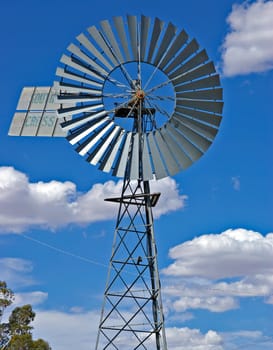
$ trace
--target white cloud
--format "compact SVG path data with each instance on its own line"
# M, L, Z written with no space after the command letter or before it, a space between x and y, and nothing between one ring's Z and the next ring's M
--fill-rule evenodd
M82 313L67 313L59 311L47 311L37 310L34 325L34 338L42 338L48 341L53 349L58 350L76 349L87 350L94 348L97 334L99 318L99 313L94 311ZM217 332L210 330L203 335L198 329L190 329L186 328L166 328L168 347L174 350L179 350L182 348L186 350L223 350L221 337ZM126 342L118 348L121 350L128 350L128 336ZM151 347L148 348L149 350L154 349L154 342L151 342Z
M21 232L32 227L38 227L54 229L70 224L78 224L83 225L98 221L111 219L115 217L117 212L117 207L114 203L105 202L104 199L110 197L116 197L120 196L122 187L122 181L115 182L109 181L103 184L94 184L88 192L84 193L77 192L76 185L70 181L61 182L53 180L46 183L41 181L36 183L30 183L26 175L18 171L11 167L0 167L0 230L3 232ZM179 194L176 182L169 177L157 182L151 182L151 186L153 190L162 192L159 202L154 211L154 216L158 217L168 212L176 210L184 207L187 196Z
M273 1L258 0L252 3L246 1L239 5L235 4L232 9L232 11L228 17L227 21L230 27L230 31L225 37L222 49L223 73L227 76L242 75L257 72L261 72L269 70L273 68L273 27L272 23L273 13Z
M273 294L270 296L269 297L266 301L267 304L273 304Z
M33 270L33 264L29 261L24 259L16 258L0 258L0 280L5 281L8 287L14 291L15 289L27 287L32 286L36 283L31 274ZM32 292L18 293L14 293L14 299L11 305L5 310L4 317L4 322L6 322L11 312L14 307L21 306L26 304L30 304L34 306L42 304L48 297L48 293L40 291L30 291Z
M78 309L76 313L71 313L54 310L35 310L36 316L33 324L34 328L33 333L34 339L42 338L49 342L53 350L62 350L73 349L88 350L95 347L98 329L99 317L100 313L94 310L87 312L82 312ZM243 344L249 349L254 350L271 349L272 344L272 340L265 336L262 332L254 330L250 331L246 330L242 330L235 332L224 332L220 333L213 330L209 330L204 334L198 329L191 329L187 327L166 327L166 333L168 348L174 350L212 350L232 350ZM124 338L124 343L120 344L119 350L128 350L128 339L130 335L126 335L127 343ZM148 350L154 349L154 341L151 341L147 347Z
M36 309L36 306L42 304L47 298L47 293L39 291L33 291L26 293L20 293L16 294L16 300L14 306L29 303L33 305L36 316L34 323L34 339L42 338L48 341L54 350L64 350L68 348L78 348L82 350L86 350L90 348L90 344L95 344L97 334L99 318L99 311L84 312L82 308L76 307L72 307L69 313L56 310L46 310ZM191 278L190 283L184 283L184 287L180 288L179 278L175 278L176 286L170 286L163 291L165 295L174 297L172 303L172 307L178 312L167 315L168 322L182 322L186 319L192 319L192 314L182 312L188 309L195 309L199 308L208 309L215 312L219 312L236 307L236 301L231 297L226 296L225 294L234 294L235 286L238 282L234 282L232 286L223 282L216 284L211 284L205 279ZM180 350L182 346L186 350L214 350L233 349L235 344L238 340L239 334L227 334L223 335L211 330L204 334L200 330L196 329L169 327L166 330L168 345L172 350ZM26 260L12 258L0 259L1 271L10 270L14 272L18 275L29 275L32 271L32 264ZM264 285L273 284L273 279L272 275L256 275L256 282L253 276L251 281L245 282L245 285L249 283L260 285L261 293ZM248 332L253 344L259 344L266 338L258 332L253 332L243 331L242 336L247 337ZM120 350L128 350L126 339L121 342ZM151 341L147 349L152 350L155 344ZM244 291L238 287L241 293Z
M167 336L168 343L168 347L173 350L223 350L222 342L222 338L217 332L210 330L207 333L203 334L197 329L190 329L186 327L184 328L179 328L173 327L175 328L167 328L166 332Z
M189 309L205 309L209 310L213 312L223 312L228 310L235 309L239 306L238 305L234 298L228 297L218 297L214 296L198 297L194 297L190 296L188 297L183 297L174 302L173 306L175 310L181 312L181 311L185 311Z
M265 236L253 231L242 229L235 229L216 234L204 235L170 249L170 255L175 261L162 271L164 276L163 284L164 288L163 292L170 313L184 312L191 309L206 309L213 312L222 312L239 307L239 297L262 297L266 303L272 303L273 285L273 233Z
M273 341L272 337L266 336L260 331L255 330L251 331L247 330L241 330L233 332L222 332L221 335L225 345L225 350L243 349L254 350L272 350L273 346Z
M159 218L160 216L169 212L178 210L185 207L188 197L187 195L180 195L179 192L178 186L175 180L169 177L160 180L154 181L150 181L151 192L160 192L161 194L158 204L154 209L153 212L155 218Z
M0 258L0 268L1 274L0 279L7 282L8 286L12 286L12 288L22 287L32 285L36 282L33 279L30 274L33 270L33 266L30 261L18 258Z
M43 303L47 300L48 296L48 293L40 291L31 291L33 292L23 293L16 293L15 295L15 299L12 305L12 309L13 308L16 306L21 306L27 304L31 304L29 305L35 306L39 305Z
M48 341L53 350L60 350L75 349L88 350L95 347L99 318L99 313L94 311L78 313L67 313L55 310L49 311L36 310L36 317L34 321L34 339L42 338ZM211 330L203 333L198 329L192 329L185 327L167 327L166 333L168 348L174 350L211 350L232 350L243 344L246 348L258 350L263 349L271 349L272 341L265 336L259 331L252 331L242 330L237 332L221 333ZM119 348L121 350L128 350L128 344ZM151 345L150 350L155 348Z
M211 287L214 294L221 295L225 295L245 297L258 296L266 296L270 295L273 291L273 278L269 273L264 275L260 275L248 276L236 282L229 283L225 282L216 283Z
M49 342L50 346L55 350L62 350L73 349L90 350L95 344L99 318L99 313L94 312L78 313L67 313L55 310L47 311L35 310L36 316L33 324L34 328L33 335L34 339L41 338Z
M163 271L166 275L181 276L196 276L215 279L233 277L238 277L246 275L255 275L261 273L271 273L273 268L273 234L269 234L265 237L259 233L250 230L240 229L230 229L220 234L214 234L204 235L176 246L170 250L170 257L176 261Z
M204 282L198 281L193 282L193 281L187 278L182 279L178 278L169 278L163 280L162 286L163 284L164 307L165 313L167 312L169 318L182 322L184 313L188 310L203 309L213 312L224 312L229 310L238 308L239 305L237 299L222 291L218 293L217 285L213 284L209 281ZM178 319L182 316L182 321Z
M99 318L99 312L94 311L78 313L67 313L54 310L48 311L36 310L36 317L34 321L34 339L42 338L48 341L54 350L62 350L73 349L88 350L95 347ZM198 329L192 329L185 327L166 327L166 333L168 348L174 350L233 350L243 345L248 349L259 350L272 349L272 340L265 336L262 332L253 330L253 331L242 330L235 332L230 332L220 333L213 330L209 330L204 334ZM128 350L128 344L119 348L121 350ZM152 345L148 350L155 349Z

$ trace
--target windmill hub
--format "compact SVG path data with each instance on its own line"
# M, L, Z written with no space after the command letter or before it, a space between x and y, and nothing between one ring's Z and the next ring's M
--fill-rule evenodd
M136 91L135 96L138 100L144 100L145 96L145 92L142 90L140 89Z

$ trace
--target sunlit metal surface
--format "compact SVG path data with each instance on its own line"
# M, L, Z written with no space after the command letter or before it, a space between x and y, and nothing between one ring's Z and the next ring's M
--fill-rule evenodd
M159 179L169 175L173 175L186 168L203 155L215 138L220 124L223 104L219 77L205 50L201 48L196 39L190 39L185 30L179 30L171 22L167 23L157 18L153 19L145 16L140 17L128 15L126 18L114 17L113 21L105 20L101 21L99 26L89 27L86 32L77 36L77 41L69 45L66 52L61 58L56 74L59 78L53 86L59 89L58 100L62 104L58 111L58 116L72 119L61 124L65 132L68 132L68 140L82 156L92 164L98 165L99 169L121 177L148 180L152 177ZM127 141L115 138L115 132L120 128ZM144 153L143 160L148 168L142 167L139 155L140 151ZM138 122L142 123L140 136L136 136ZM107 126L103 123L109 118Z

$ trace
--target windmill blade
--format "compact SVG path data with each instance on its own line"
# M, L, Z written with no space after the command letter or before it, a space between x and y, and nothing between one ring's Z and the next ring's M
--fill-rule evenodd
M183 135L193 144L197 146L203 153L208 149L211 144L211 141L200 135L196 132L191 129L182 123L179 117L174 117L173 120L174 123L177 128L181 133Z
M105 20L100 22L102 28L104 33L112 47L120 63L123 63L124 61L123 55L122 54L115 37L109 22L108 20Z
M174 41L170 47L167 51L165 55L159 66L159 67L162 71L164 67L170 62L173 57L175 57L177 52L183 47L186 42L188 38L188 35L183 29L176 37Z
M152 63L152 57L161 33L163 29L164 24L165 23L157 18L155 18L153 30L152 34L151 41L148 53L147 60L150 63Z
M122 149L120 153L120 155L116 165L113 170L113 175L117 176L118 177L124 177L126 176L125 172L129 157L129 151L131 143L132 133L133 132L130 132L126 134L126 138L123 144Z
M142 15L141 18L141 23L140 42L140 57L141 61L144 61L146 53L147 39L150 26L150 18Z
M200 100L193 100L179 99L178 97L177 102L177 106L193 108L202 110L215 113L221 114L222 112L223 106L223 102L206 101Z
M93 80L78 74L70 72L64 69L60 68L58 68L56 72L56 75L61 77L76 81L82 83L84 83L90 86L102 88L103 85Z
M193 162L181 147L175 140L173 136L169 130L168 130L166 125L162 128L161 129L161 133L163 137L168 145L173 155L176 155L176 159L178 162L181 168L184 170L190 166Z
M103 111L105 110L102 111L98 113L93 113L81 116L70 120L61 124L63 130L72 130L87 123L88 122L103 116L107 115L107 111Z
M197 90L189 92L180 92L176 94L177 98L179 99L202 100L222 100L223 96L223 92L222 88L214 88L216 89L212 89L204 90L206 89L201 90Z
M153 173L151 161L149 152L147 135L146 134L142 137L144 137L142 155L142 176L144 181L150 180L153 179Z
M115 46L116 46L116 42L112 32L110 27L110 32L107 23L102 21L101 25L105 28L106 34L106 36L103 36L103 32L102 34L95 26L88 28L88 31L93 38L101 48L107 56L113 63L116 67L119 66L125 77L127 81L132 88L134 87L133 81L119 58L119 57L123 59L121 56L121 52L118 48L116 54L111 44ZM106 40L108 36L109 40Z
M113 125L115 123L111 122L108 122L101 130L96 133L93 134L89 137L76 148L76 150L80 155L84 156L107 132Z
M138 37L137 30L137 20L136 16L133 16L127 15L128 26L129 28L129 32L131 43L132 55L134 60L137 61L138 59L138 40L137 35Z
M119 126L115 126L114 128L107 136L97 147L93 153L87 159L87 161L93 165L97 165L97 164L101 159L107 150L115 136L119 133L121 129Z
M117 60L116 56L113 54L102 35L95 26L93 26L88 28L88 32L97 43L101 49L106 55L109 59L114 65L115 66L119 63Z
M159 130L155 132L155 139L156 141L164 162L166 165L169 174L172 175L176 174L180 169L175 158L171 152L170 151L167 144Z
M131 58L129 51L128 45L128 41L126 35L123 19L122 17L114 17L113 19L118 35L120 39L123 50L125 54L126 60L130 62Z
M97 62L84 53L80 48L73 44L70 44L67 49L67 50L73 54L77 57L78 57L83 61L90 65L101 74L104 76L107 76L109 71L105 70L101 65L97 64Z
M94 97L89 95L75 94L63 93L55 100L57 101L62 105L60 109L59 117L62 113L65 114L65 110L67 109L67 111L71 108L67 108L67 107L72 105L71 104L77 105L81 105L85 107L89 107L90 105L90 111L93 110L97 111L97 106L101 106L102 104L102 98L100 97ZM79 106L75 106L71 113L73 115L75 111L80 110ZM86 113L86 109L84 109L85 114ZM69 112L67 112L68 115L70 113ZM83 110L79 111L82 112Z
M202 65L197 68L190 71L191 72L184 73L175 77L171 79L174 85L175 86L182 83L187 82L203 77L203 76L215 73L215 68L213 62L209 62L206 64Z
M72 145L74 145L82 140L86 138L86 136L90 135L93 131L97 129L102 125L106 123L109 123L109 118L98 118L100 119L96 119L89 124L85 125L83 126L85 127L76 130L76 132L72 132L67 138Z
M180 146L185 153L189 156L192 161L193 162L197 160L202 156L204 152L200 151L197 147L186 138L183 134L178 131L179 130L178 125L180 125L173 120L165 126L167 131L168 131Z
M206 52L206 50L202 50L184 64L179 68L169 75L170 79L174 79L174 78L179 76L184 73L200 65L208 60L208 56Z
M69 83L62 81L55 81L54 83L54 87L59 93L60 94L68 92L75 93L89 93L96 96L96 97L101 96L102 93L101 90L95 89L90 88L85 86Z
M118 133L114 139L113 140L112 144L109 145L108 151L105 155L99 167L99 169L106 172L110 172L110 171L113 167L114 162L117 157L118 151L122 143L123 141L124 143L124 138L126 134L124 130L122 129L120 129Z
M184 117L181 115L177 113L176 112L175 117L179 118L180 122L184 123L182 124L190 128L194 131L203 136L211 140L213 140L217 134L218 131L219 130L207 125L205 125L197 121Z
M82 46L86 49L97 59L106 67L110 70L114 69L113 65L111 65L97 49L86 36L82 33L76 38Z
M195 53L199 48L199 45L195 39L193 39L177 56L164 70L165 73L167 74L177 67L189 57Z
M180 107L176 107L176 113L177 113L190 118L194 120L200 121L213 126L218 127L220 125L222 117L219 115L214 114L206 112L187 108L179 106Z
M158 49L155 57L153 63L156 67L162 58L163 54L165 54L166 50L170 44L174 37L176 33L177 28L171 23L169 23L165 33L162 39L159 49Z
M100 75L94 72L94 70L90 69L91 68L83 64L78 60L77 61L73 60L73 58L66 55L62 55L60 62L64 63L64 64L81 72L87 74L92 77L98 80L103 81L104 81L104 78Z
M169 175L168 174L166 170L160 154L154 139L154 137L153 133L149 133L148 136L148 140L149 148L151 153L151 157L153 164L154 168L154 172L156 179L160 179L165 177Z
M197 90L206 88L210 88L220 86L220 79L219 75L215 75L200 79L199 80L188 83L186 83L182 85L175 85L175 91L178 92L186 91Z
M73 104L83 102L95 102L102 101L101 97L94 97L93 95L87 94L81 94L69 93L65 92L67 93L62 93L57 97L57 101L62 104Z
M76 137L86 130L93 126L94 124L103 119L103 117L99 118L94 118L94 120L92 120L79 127L72 130L69 130L69 133L66 138L69 142ZM65 127L65 123L66 125L68 121L66 121L61 123L63 127L64 125ZM73 141L73 144L77 143L77 141L76 139L74 143ZM88 131L86 135L90 132Z
M138 133L136 133L135 135L134 133L132 140L130 165L130 178L134 179L138 179L139 177L139 137L140 137Z
M64 117L72 115L76 113L86 112L95 111L102 109L103 105L104 104L95 104L91 105L87 105L79 106L74 107L62 108L58 110L58 115L62 117Z

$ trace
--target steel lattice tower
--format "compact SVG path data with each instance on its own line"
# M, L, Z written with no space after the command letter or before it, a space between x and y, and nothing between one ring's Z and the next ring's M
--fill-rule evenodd
M154 235L152 207L156 204L159 194L150 194L149 182L126 180L124 184L121 197L109 199L119 203L119 208L110 263L107 283L99 328L99 334L96 349L106 348L115 349L122 345L128 344L128 337L124 343L124 334L131 332L129 339L132 349L146 349L155 336L156 342L156 349L167 349L165 335L160 285L157 262L157 253ZM99 348L99 338L104 346Z
M118 203L119 207L109 268L107 283L104 295L104 299L99 326L96 349L117 349L128 344L128 332L130 332L129 340L131 349L148 349L155 339L156 350L167 350L161 292L157 258L157 251L154 233L154 227L152 209L157 203L160 193L151 193L149 181L145 181L141 178L133 181L127 178L131 164L128 161L121 196L117 198L110 198L106 200ZM143 136L149 126L147 119L143 114L143 100L144 96L139 89L135 102L135 112L131 115L134 119L134 132L138 137L139 156L143 153ZM117 108L116 115L121 112ZM127 114L131 111L128 107ZM142 166L140 161L140 170Z

